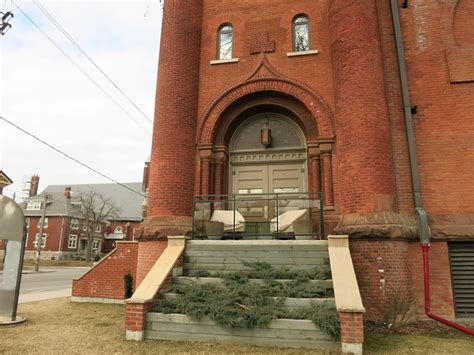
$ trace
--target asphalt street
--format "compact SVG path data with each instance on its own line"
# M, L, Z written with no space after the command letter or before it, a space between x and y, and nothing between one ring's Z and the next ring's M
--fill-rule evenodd
M40 272L28 271L24 271L22 275L22 279L20 291L20 296L19 303L24 303L63 297L67 297L71 295L72 280L79 277L90 269L86 267L52 268L40 268ZM0 275L0 283L3 279L3 275Z

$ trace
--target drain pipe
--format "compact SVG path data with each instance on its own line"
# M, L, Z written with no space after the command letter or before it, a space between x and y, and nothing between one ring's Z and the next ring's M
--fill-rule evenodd
M431 233L429 227L427 219L427 215L422 205L416 153L416 144L413 130L412 119L412 109L410 101L403 44L398 6L398 0L390 0L397 52L403 103L409 155L411 175L416 215L417 214L420 237L420 242L423 254L424 278L425 306L425 313L430 318L468 334L474 337L474 330L443 318L432 313L431 309L430 292L429 267L429 254Z

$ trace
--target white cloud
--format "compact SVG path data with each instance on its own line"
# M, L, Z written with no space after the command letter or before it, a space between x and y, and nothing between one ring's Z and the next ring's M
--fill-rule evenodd
M87 164L119 181L141 181L143 163L149 154L152 136L147 134L115 105L65 58L18 10L14 11L13 28L0 40L1 60L1 115ZM155 89L162 10L157 1L133 2L64 2L41 2L96 62L116 83L149 117L153 119ZM0 121L0 169L5 171L15 182L6 192L19 191L24 175L35 174L40 175L40 189L49 184L85 183L108 182L101 177L78 165ZM138 121L151 132L152 127L134 107L126 101L60 33L32 2L24 1L21 6L62 48L121 104Z

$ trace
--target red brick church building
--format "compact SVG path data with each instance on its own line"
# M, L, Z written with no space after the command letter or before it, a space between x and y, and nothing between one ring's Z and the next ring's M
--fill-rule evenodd
M227 200L234 194L318 193L325 220L317 213L310 213L319 239L331 234L347 234L358 283L368 319L381 319L391 296L401 294L414 298L419 315L423 315L423 264L419 233L430 235L432 309L447 319L474 315L473 263L474 259L474 191L472 180L474 169L474 5L468 0L434 0L395 1L395 12L389 0L277 0L238 1L234 0L166 0L164 5L148 198L148 216L142 225L138 246L137 271L138 283L160 254L154 243L174 235L196 234L195 205L195 200L207 196L204 200ZM463 264L456 255L461 249L470 262ZM252 213L269 213L257 208ZM466 286L462 292L459 282Z

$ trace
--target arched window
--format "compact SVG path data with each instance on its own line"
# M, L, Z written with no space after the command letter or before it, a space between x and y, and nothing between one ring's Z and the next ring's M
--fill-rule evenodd
M217 53L217 57L219 60L226 59L232 59L233 41L233 30L232 25L228 24L223 24L219 29L218 34Z
M309 37L310 39L309 30L309 20L307 16L302 14L296 16L293 20L293 49L295 52L306 51L310 50L310 44Z
M123 230L121 226L117 226L114 231L114 233L123 233Z

